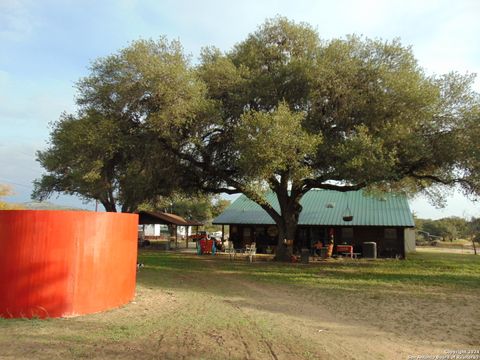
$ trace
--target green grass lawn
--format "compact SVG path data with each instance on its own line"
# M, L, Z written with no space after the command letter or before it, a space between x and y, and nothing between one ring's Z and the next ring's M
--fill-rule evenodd
M480 289L480 256L460 254L441 253L417 253L409 255L407 260L378 259L374 260L333 260L306 265L302 264L289 264L269 262L259 262L252 264L241 261L216 260L214 268L208 271L233 274L261 282L330 289L369 289L373 291L380 288L393 288L413 292L420 292L432 288L440 288L446 291L458 291ZM152 252L145 251L140 253L140 261L145 263L148 268L169 272L181 271L187 273L195 273L199 275L206 270L203 260L208 260L208 255L201 258L183 256L179 254Z

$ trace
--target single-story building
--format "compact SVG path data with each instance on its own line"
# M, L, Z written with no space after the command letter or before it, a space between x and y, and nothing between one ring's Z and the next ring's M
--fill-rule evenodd
M184 234L186 242L188 248L188 236L191 234L190 229L195 226L197 233L199 226L203 225L202 223L195 221L191 220L187 220L180 216L175 214L160 212L138 211L139 219L139 226L142 226L143 230L143 234L145 235L146 226L165 225L170 229L170 233L173 237L177 246L179 233ZM148 240L158 238L162 238L154 233L154 234L145 238ZM184 230L183 232L179 231L182 227Z
M303 248L313 249L314 244L321 242L326 245L330 236L333 235L335 245L345 244L352 245L355 253L361 253L363 242L375 242L377 246L377 253L379 257L400 257L404 258L406 253L415 250L414 220L405 195L396 194L370 195L361 190L343 193L336 191L314 189L306 193L301 200L302 210L293 247L297 253ZM278 242L278 229L271 217L257 204L242 194L221 214L213 220L213 224L229 226L230 239L233 243L235 248L242 248L251 243L255 242L259 252L268 252L273 251ZM279 212L279 206L275 193L269 193L267 197L268 202Z

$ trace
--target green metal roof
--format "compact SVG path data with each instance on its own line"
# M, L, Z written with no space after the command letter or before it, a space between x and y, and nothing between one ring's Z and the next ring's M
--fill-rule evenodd
M380 197L366 194L362 191L348 192L343 193L337 191L314 189L306 193L300 201L303 208L299 218L299 225L359 226L389 226L414 227L414 220L405 196L396 194L385 194ZM272 219L260 206L242 194L220 215L213 220L213 224L275 224ZM279 206L275 193L268 193L267 198L268 202L279 212ZM353 217L353 221L347 222L342 219L348 207Z

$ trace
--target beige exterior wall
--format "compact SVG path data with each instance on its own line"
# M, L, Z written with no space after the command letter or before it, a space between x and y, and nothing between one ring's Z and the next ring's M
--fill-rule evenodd
M415 229L413 228L405 228L404 231L404 237L405 253L414 252L416 251L415 232Z

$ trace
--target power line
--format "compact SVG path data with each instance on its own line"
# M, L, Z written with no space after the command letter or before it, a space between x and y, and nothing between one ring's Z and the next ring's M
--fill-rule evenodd
M15 185L20 186L31 189L32 187L32 185L27 185L15 182L5 178L0 178L0 181L7 182L7 183Z

